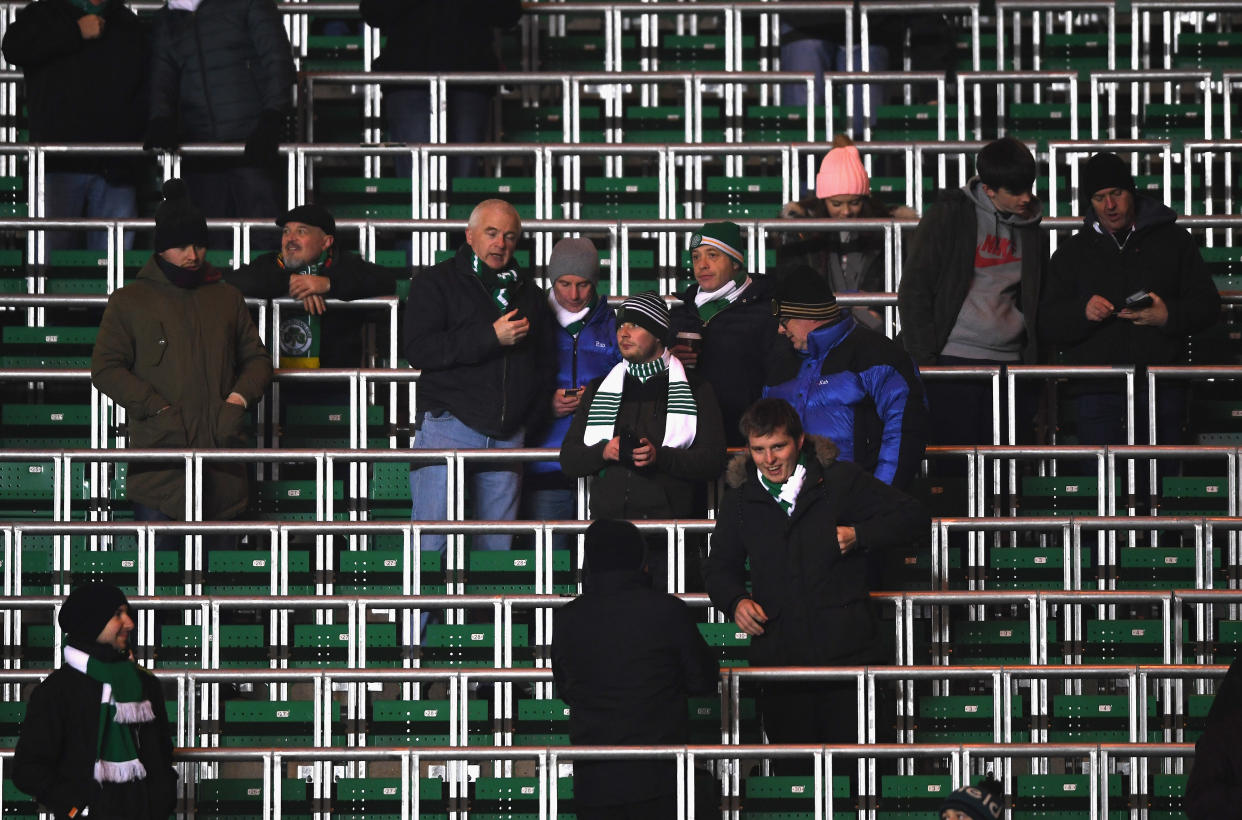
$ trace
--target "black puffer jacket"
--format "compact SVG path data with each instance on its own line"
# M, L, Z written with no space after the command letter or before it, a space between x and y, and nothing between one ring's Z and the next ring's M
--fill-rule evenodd
M765 634L751 639L751 665L847 665L880 662L884 655L876 615L868 597L866 551L883 550L921 540L930 528L930 517L913 498L877 480L852 463L836 461L836 448L828 439L807 435L803 450L808 457L806 477L790 516L760 483L749 452L734 456L726 473L726 486L705 571L707 590L714 606L731 618L738 600L751 596L766 612ZM857 547L842 555L836 535L838 525L855 527ZM747 592L747 558L752 591Z
M1117 364L1162 365L1184 361L1187 337L1210 326L1220 315L1220 296L1202 260L1197 243L1186 230L1176 225L1176 213L1157 201L1139 195L1136 199L1136 226L1122 247L1111 235L1097 231L1098 220L1089 205L1084 228L1062 243L1051 260L1039 320L1040 338L1061 349L1066 364ZM1169 317L1164 327L1143 326L1115 317L1096 323L1085 318L1086 303L1097 293L1119 308L1128 296L1141 290L1158 294L1167 305Z
M100 38L83 39L77 21L84 14L65 0L37 0L21 10L4 35L3 52L7 60L23 69L32 142L68 143L81 142L140 142L146 122L146 55L142 27L133 12L120 2L110 2L103 15L104 28Z
M271 0L203 0L194 12L162 8L154 17L150 118L179 118L179 134L182 142L243 141L256 129L262 111L286 112L290 109L295 76L291 48L279 14Z
M716 314L705 325L693 302L700 289L696 283L679 296L684 303L671 310L671 322L674 334L683 330L702 334L702 348L695 371L712 386L720 408L727 446L741 446L745 443L738 429L738 422L747 408L759 398L766 383L774 344L781 340L776 319L772 314L770 297L772 289L771 278L763 276L752 276L752 282L733 305Z
M700 635L689 607L674 596L652 589L650 576L637 571L619 570L586 574L583 595L555 612L551 656L557 693L570 706L569 737L574 745L649 745L682 744L690 741L687 696L714 693L719 677L715 657ZM674 761L631 761L582 761L575 764L575 800L582 805L610 805L640 801L676 791Z
M163 696L156 676L140 668L144 694L151 704L156 720L139 725L135 733L139 759L148 773L144 780L132 783L110 784L103 790L93 777L100 713L102 684L66 664L51 674L31 694L11 767L14 785L33 796L59 820L69 817L68 811L90 806L92 817L126 817L135 820L166 820L175 808L177 775L172 763L172 739ZM96 643L95 648L79 647L94 654L108 651Z
M545 294L524 271L520 273L509 303L531 321L528 335L515 346L501 346L492 325L502 315L487 289L471 269L473 250L464 244L454 257L415 274L411 280L404 323L404 354L412 367L422 370L417 389L418 414L446 410L476 432L505 439L535 419L552 388L556 364L538 361L544 322L552 321Z
M496 71L499 66L493 45L492 28L508 28L516 24L522 13L521 0L361 0L359 7L363 21L380 29L388 40L375 66L377 70L426 72L447 71Z

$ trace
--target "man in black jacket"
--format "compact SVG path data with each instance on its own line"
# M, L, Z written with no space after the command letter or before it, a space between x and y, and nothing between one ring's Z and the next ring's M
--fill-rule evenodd
M146 45L139 20L121 0L35 0L20 11L5 33L2 52L9 62L23 68L31 143L132 143L141 139L146 118ZM52 155L47 158L44 193L46 217L132 218L136 216L136 160L112 156ZM48 250L83 247L83 237L76 232L48 232ZM106 232L92 231L85 238L85 248L106 250ZM125 236L126 248L132 247L133 233Z
M570 707L569 736L573 745L676 745L690 742L687 696L715 693L718 679L717 663L686 604L672 595L653 589L646 565L644 539L630 522L603 519L595 521L586 532L583 595L555 612L551 656L557 693ZM574 763L574 797L578 816L584 820L621 817L672 818L677 816L675 765L674 760L582 760Z
M515 27L523 11L519 0L360 0L359 13L367 24L379 28L387 41L374 66L377 71L429 73L448 72L496 72L501 70L494 41L494 30ZM499 83L471 85L452 83L447 86L446 134L441 134L436 142L487 142L492 102ZM430 128L431 98L427 83L384 86L383 105L390 141L404 143L432 143ZM466 154L450 156L448 162L452 177L472 176L476 171L477 156ZM408 155L396 159L397 176L410 178L411 161Z
M628 298L617 311L617 343L624 361L587 385L561 447L560 460L563 473L571 477L594 476L591 486L591 518L652 519L692 517L703 512L696 509L696 489L704 482L715 480L722 470L726 456L719 409L712 386L684 367L665 345L669 332L669 313L664 299L650 290ZM670 581L665 550L653 543L650 568L658 590ZM687 549L686 578L697 578L697 551Z
M1044 341L1059 348L1066 364L1170 365L1185 362L1187 337L1206 328L1219 318L1220 298L1193 237L1176 223L1177 215L1163 204L1137 194L1129 167L1115 154L1106 152L1090 157L1082 171L1084 227L1060 245L1051 262L1038 325ZM1126 398L1123 391L1108 392L1105 385L1087 387L1078 399L1078 439L1083 444L1125 444ZM1179 384L1165 382L1157 393L1157 443L1179 444L1185 416L1185 390ZM1136 426L1146 430L1146 379L1139 379L1136 400Z
M282 368L353 368L362 366L362 313L355 310L327 310L325 299L351 300L395 294L395 277L392 271L365 260L355 253L340 250L335 243L335 221L333 215L318 204L304 204L290 210L275 220L282 230L281 251L264 254L248 264L225 273L225 280L247 296L268 299L289 297L302 300L304 312L295 310L282 311L279 335Z
M155 14L152 51L150 116L145 147L172 150L186 142L245 142L244 157L186 157L182 173L193 199L208 217L233 218L265 217L280 211L278 149L284 130L284 120L291 108L295 74L291 47L279 13L271 0L172 0Z
M774 345L779 341L777 322L771 311L771 286L768 277L748 276L740 229L734 222L706 223L690 240L692 267L696 282L680 296L682 303L671 311L671 321L678 338L671 351L687 367L696 369L701 377L711 384L719 402L728 447L745 445L736 428L742 413L761 395ZM698 343L691 343L695 334L699 337Z
M417 394L415 449L522 448L526 426L543 408L542 402L550 392L556 364L540 361L538 340L549 317L545 294L526 272L519 270L512 257L522 230L517 211L504 200L492 199L475 206L466 229L466 242L452 258L412 276L404 324L404 352L411 366L421 371ZM470 470L475 518L482 520L514 520L517 516L520 491L521 463L491 463ZM439 521L448 519L445 464L413 464L410 476L413 521ZM509 549L511 534L488 534L474 537L474 547L487 550ZM445 536L424 534L422 549L444 551Z
M745 413L740 424L748 442L748 451L733 458L726 473L726 491L722 500L705 573L707 590L713 604L752 637L750 660L752 666L840 666L884 663L887 655L874 608L869 599L865 553L911 543L927 534L931 519L914 499L874 478L854 464L836 460L836 448L829 440L803 434L801 420L784 399L762 399ZM858 742L857 703L854 681L770 684L764 687L759 703L768 739L773 743Z
M87 815L93 820L165 820L175 808L177 775L172 763L172 740L161 687L153 674L132 662L129 641L134 624L127 599L121 590L108 584L91 583L74 590L61 607L57 622L67 635L63 665L36 687L30 696L12 766L13 784L33 797L59 820Z

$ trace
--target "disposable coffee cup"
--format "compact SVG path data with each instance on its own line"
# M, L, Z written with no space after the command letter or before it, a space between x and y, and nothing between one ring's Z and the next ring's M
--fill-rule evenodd
M676 335L677 343L685 345L697 356L701 353L702 345L702 337L701 333L688 331L679 331Z

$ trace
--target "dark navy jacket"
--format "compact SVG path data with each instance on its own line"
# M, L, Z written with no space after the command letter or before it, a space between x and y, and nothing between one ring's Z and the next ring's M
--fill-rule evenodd
M787 399L800 415L806 432L828 438L839 448L839 459L854 462L892 486L906 488L917 470L925 445L927 407L921 383L910 356L892 340L857 324L848 313L840 322L814 330L808 337L808 351L800 357L797 373L789 380L764 388L764 396Z
M557 365L555 389L582 387L594 379L605 375L622 359L616 343L616 317L606 299L601 297L577 336L571 336L553 315L545 324L546 331L542 347L545 360L555 354ZM561 418L554 418L549 411L539 424L527 432L527 447L539 447L560 448L573 417L573 413ZM559 462L530 462L525 467L528 473L560 472Z

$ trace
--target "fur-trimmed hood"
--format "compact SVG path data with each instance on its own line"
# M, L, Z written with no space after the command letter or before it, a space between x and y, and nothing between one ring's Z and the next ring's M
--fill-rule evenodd
M726 469L725 480L728 487L736 489L744 485L748 476L754 475L754 466L752 458L748 450L732 457ZM804 452L810 451L822 467L826 467L836 461L839 451L836 445L829 439L821 436L806 434L803 448Z

